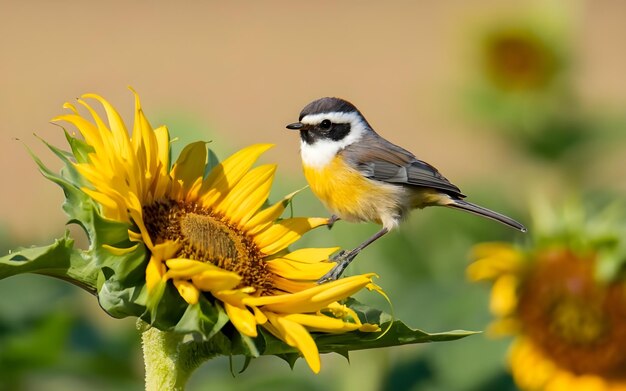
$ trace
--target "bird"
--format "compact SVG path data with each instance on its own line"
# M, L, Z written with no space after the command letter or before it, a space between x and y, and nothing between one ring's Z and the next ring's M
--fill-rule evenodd
M329 228L337 220L352 222L372 222L383 225L379 231L352 250L341 252L332 259L337 264L317 282L322 283L338 279L347 267L363 249L400 225L408 216L412 210L432 206L442 206L468 212L491 219L523 232L528 231L522 224L509 217L465 200L466 195L446 178L432 165L419 159L411 152L385 139L375 131L355 105L343 99L335 97L324 97L307 104L301 111L298 121L287 125L287 129L300 131L300 151L304 174L311 190L333 215L329 220Z

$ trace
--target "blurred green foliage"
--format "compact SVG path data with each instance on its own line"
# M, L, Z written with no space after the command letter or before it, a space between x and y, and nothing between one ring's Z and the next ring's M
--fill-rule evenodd
M115 333L105 329L116 320L104 318L95 299L80 289L65 282L38 275L20 275L2 281L0 285L0 390L57 390L89 388L95 390L118 389L136 389L142 378L139 345L140 339L131 322L125 322L127 327L115 327Z

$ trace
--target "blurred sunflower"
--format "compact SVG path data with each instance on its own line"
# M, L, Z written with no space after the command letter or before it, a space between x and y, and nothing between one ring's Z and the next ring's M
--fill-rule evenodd
M489 125L484 128L493 131L508 138L512 147L527 153L532 157L549 162L568 163L573 157L583 153L594 153L586 147L590 141L601 136L602 124L584 108L576 90L573 77L575 69L574 35L577 18L575 5L557 8L542 7L523 15L516 15L508 18L502 16L480 29L469 50L472 58L467 88L464 92L468 113ZM580 177L585 169L577 166L565 173L573 178ZM559 169L569 169L569 164L558 164Z
M372 274L358 275L319 285L315 282L335 265L327 259L338 248L306 248L291 252L286 248L312 229L327 224L327 219L301 217L280 219L293 194L273 205L266 206L276 167L270 164L252 168L255 162L272 145L260 144L244 148L208 171L206 142L197 142L186 146L170 170L170 139L166 127L152 128L142 110L139 98L135 93L135 118L131 137L117 111L99 95L87 94L77 101L86 108L94 121L84 118L72 103L64 105L73 112L53 119L73 124L82 134L84 142L71 137L70 145L81 143L81 148L72 148L80 189L100 205L102 215L107 219L127 224L129 239L138 244L128 249L105 245L111 253L122 256L143 244L150 254L145 271L145 283L152 302L158 302L170 280L188 304L195 305L203 296L224 309L234 327L245 336L256 337L258 324L300 352L314 372L320 371L319 351L309 332L341 333L354 330L379 331L378 325L362 324L354 311L338 302L365 287L372 287ZM98 100L106 113L108 125L85 99Z
M626 390L626 288L621 271L626 260L620 229L598 229L599 225L584 219L577 213L579 223L568 227L561 223L561 229L536 232L535 244L520 248L504 243L487 243L476 246L474 250L475 261L468 268L468 276L472 281L488 280L493 282L490 305L490 310L497 318L489 330L496 335L512 335L516 337L509 353L509 362L515 382L522 390Z
M501 28L497 28L488 32L483 39L481 51L481 56L485 74L488 80L496 86L504 90L518 91L543 90L552 83L562 70L563 64L559 50L546 39L539 35L536 31L526 26L508 26Z

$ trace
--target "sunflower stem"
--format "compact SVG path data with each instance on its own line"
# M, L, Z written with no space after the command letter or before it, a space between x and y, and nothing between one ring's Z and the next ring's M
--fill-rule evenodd
M217 355L205 346L201 349L197 349L194 343L183 343L184 335L177 333L161 331L153 327L149 328L144 322L138 321L137 327L142 330L142 342L145 370L145 390L167 390L182 391L192 372L203 362Z

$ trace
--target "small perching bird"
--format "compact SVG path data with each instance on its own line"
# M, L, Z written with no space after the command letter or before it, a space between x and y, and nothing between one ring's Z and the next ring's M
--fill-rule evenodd
M526 233L526 228L518 222L508 217L464 200L466 196L431 165L418 159L410 152L386 140L375 132L357 108L349 102L339 98L326 97L311 102L301 111L298 122L287 125L288 129L299 130L301 139L301 155L304 173L312 191L334 215L331 220L341 219L352 222L375 222L382 225L382 229L351 251L342 253L336 258L337 264L320 282L337 279L361 250L400 224L412 209L430 206L444 206L462 210L497 221Z

